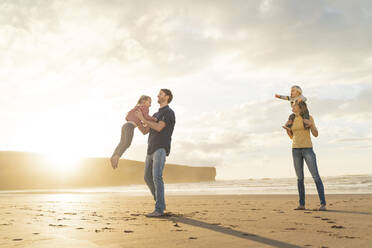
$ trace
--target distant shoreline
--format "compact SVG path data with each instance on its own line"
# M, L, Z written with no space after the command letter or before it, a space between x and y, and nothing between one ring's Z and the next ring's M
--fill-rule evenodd
M140 184L145 184L143 177L144 169L144 162L138 161L121 159L118 168L114 170L111 166L108 158L90 158L80 159L76 161L58 161L58 159L52 161L37 153L17 152L0 152L0 190L49 189L74 188L103 187L113 187L125 185ZM215 181L216 171L215 167L196 167L184 165L166 164L164 172L164 181L170 183L179 183L202 182Z

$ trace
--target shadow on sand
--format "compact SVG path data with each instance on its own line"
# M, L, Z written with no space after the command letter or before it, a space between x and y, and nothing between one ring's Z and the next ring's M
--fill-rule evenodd
M189 218L188 218L181 216L173 216L175 215L168 217L168 219L174 222L178 223L182 223L187 225L191 225L196 227L208 229L212 231L236 237L253 241L268 245L275 247L286 248L299 248L300 246L295 245L276 240L268 238L263 237L255 234L234 230L230 228L224 227L214 224L212 224Z
M339 210L327 210L326 212L338 213L351 214L369 215L372 215L372 212L363 212L355 211Z

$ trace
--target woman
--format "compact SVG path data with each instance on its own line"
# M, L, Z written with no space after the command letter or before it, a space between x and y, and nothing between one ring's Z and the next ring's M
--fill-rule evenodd
M310 133L311 132L314 137L318 137L318 131L316 127L312 116L310 116L310 120L303 119L300 114L307 109L306 104L307 103L301 102L301 104L294 104L292 107L292 112L296 115L291 128L284 126L282 127L287 130L287 135L291 138L293 142L292 147L292 153L294 164L295 169L297 177L297 181L299 196L299 206L294 210L305 210L305 196L304 177L303 166L305 161L310 172L315 182L321 205L319 209L321 211L326 211L326 203L324 193L324 187L321 179L319 175L317 165L316 156L313 150ZM304 124L310 127L308 129L304 127Z

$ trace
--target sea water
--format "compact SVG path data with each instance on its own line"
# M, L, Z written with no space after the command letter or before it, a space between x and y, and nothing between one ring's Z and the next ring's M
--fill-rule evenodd
M228 180L220 180L209 182L191 183L165 184L165 190L167 195L233 195L256 194L297 194L297 182L296 178L262 178L260 179ZM347 176L324 177L322 178L324 185L326 194L372 194L372 175L345 175ZM149 191L146 185L132 185L112 187L88 188L71 189L29 190L5 191L0 191L0 193L47 193L51 192L56 193L120 193L131 196L144 195L148 195ZM305 186L307 194L316 194L316 188L312 178L305 178Z

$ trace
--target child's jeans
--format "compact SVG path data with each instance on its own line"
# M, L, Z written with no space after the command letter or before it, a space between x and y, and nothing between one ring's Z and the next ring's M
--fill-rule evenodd
M306 111L304 112L306 113L302 113L301 116L304 120L305 119L310 120L310 115L308 110ZM295 114L292 113L289 117L288 119L292 121L294 121L295 117Z
M112 156L117 155L120 157L122 156L124 152L128 149L131 144L133 138L135 126L131 123L127 122L122 126L120 143L117 146Z

